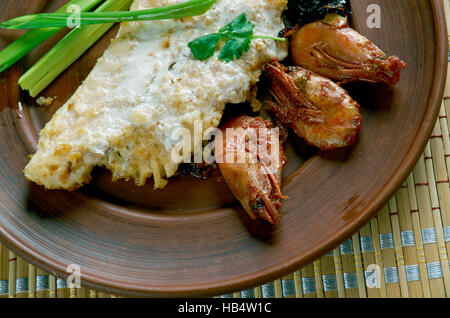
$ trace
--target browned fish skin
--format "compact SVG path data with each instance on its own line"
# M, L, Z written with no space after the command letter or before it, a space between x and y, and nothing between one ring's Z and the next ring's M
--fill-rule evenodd
M406 69L406 63L396 56L388 57L385 53L363 36L348 26L347 19L335 14L328 14L324 20L311 23L304 26L292 35L290 41L290 50L292 58L295 64L338 82L345 83L357 81L384 82L393 86L399 82L402 69Z
M274 115L283 123L290 127L308 143L322 150L331 150L337 148L348 147L354 143L362 124L362 118L359 104L352 99L343 88L330 80L299 67L292 67L288 68L275 61L265 65L265 74L271 81L270 90L276 101L271 103Z
M283 148L280 141L279 148L279 163L276 169L263 158L259 157L260 149L258 151L257 161L253 164L247 160L243 163L238 162L230 163L225 162L217 164L228 186L252 219L262 218L272 224L278 224L281 218L278 210L281 206L281 200L287 198L280 193L281 181L283 169L286 164L286 160ZM246 147L245 151L248 153L249 149L244 144L237 146L234 138L230 138L226 133L227 128L242 128L245 132L250 128L258 130L258 147L267 146L268 150L267 153L271 154L272 148L270 142L271 127L272 125L270 121L266 121L260 117L251 117L242 115L231 120L220 128L223 133L223 139L215 139L216 156L224 158L228 155L236 158L238 150L242 150L242 146ZM260 138L267 138L267 143L260 142ZM263 135L259 129L266 131ZM221 147L220 142L223 142L223 148Z

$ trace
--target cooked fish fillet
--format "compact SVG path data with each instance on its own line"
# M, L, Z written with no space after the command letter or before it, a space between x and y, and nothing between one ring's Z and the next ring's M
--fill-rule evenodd
M92 168L98 165L111 171L114 179L133 179L139 185L144 185L147 179L153 176L156 188L163 188L167 183L166 179L176 173L178 166L171 158L171 150L179 142L171 137L175 128L187 128L193 133L194 120L202 120L203 131L217 127L227 103L241 103L251 98L252 89L259 79L261 66L273 58L284 59L287 55L286 44L260 39L252 41L251 48L241 59L226 63L218 60L216 56L205 61L194 60L187 43L203 35L215 32L242 13L255 25L255 34L275 36L283 27L281 16L286 7L286 0L217 0L216 4L203 16L173 20L123 23L118 34L86 79L64 106L59 109L41 132L37 150L24 170L26 178L49 189L62 189L73 190L90 181ZM136 10L173 4L185 0L135 0L131 10Z

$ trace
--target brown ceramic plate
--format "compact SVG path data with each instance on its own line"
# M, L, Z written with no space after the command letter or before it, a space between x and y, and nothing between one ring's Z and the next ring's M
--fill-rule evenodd
M127 182L112 184L108 171L96 170L92 184L77 192L47 191L25 181L22 171L37 143L38 133L56 109L62 105L86 76L117 30L113 29L94 47L53 83L42 95L59 97L50 109L37 108L34 101L19 91L17 80L22 71L53 44L48 43L31 54L20 64L0 75L0 235L3 242L28 261L52 273L65 277L68 264L78 264L81 268L82 282L87 287L125 295L184 296L221 294L265 283L295 270L332 249L360 228L386 202L412 169L424 146L436 120L443 92L446 71L447 49L445 19L441 0L353 0L354 27L390 54L398 55L409 64L398 87L392 88L382 85L357 84L347 87L363 107L364 125L357 144L352 149L329 153L314 153L293 137L288 146L289 163L284 184L284 193L291 198L283 205L281 225L274 227L250 220L236 202L217 172L206 181L188 177L175 178L163 191L153 191L151 184L141 189ZM28 13L53 10L64 1L47 1L3 0L0 4L0 21ZM382 29L369 29L366 24L368 4L379 3L382 9ZM0 47L12 41L19 33L0 31ZM18 110L19 99L23 105L23 112Z

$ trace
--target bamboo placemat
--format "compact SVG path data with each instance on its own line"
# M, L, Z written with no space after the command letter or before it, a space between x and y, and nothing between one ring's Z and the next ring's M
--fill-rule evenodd
M366 297L373 298L400 297L409 298L450 297L450 266L449 262L450 244L450 145L449 125L450 109L450 51L449 58L447 82L439 118L425 150L413 171L391 199L368 224L339 247L316 261L283 278L262 286L241 292L222 296L233 298L307 298ZM0 243L0 297L82 298L87 297L94 298L117 297L85 288L75 289L67 288L66 282L27 263ZM450 1L443 0L448 21L450 19Z

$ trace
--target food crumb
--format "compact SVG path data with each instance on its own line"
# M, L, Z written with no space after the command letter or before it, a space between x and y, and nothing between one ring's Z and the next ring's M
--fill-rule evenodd
M55 98L50 97L44 98L46 97L40 96L36 101L37 104L42 107L47 107L51 106L55 99Z

